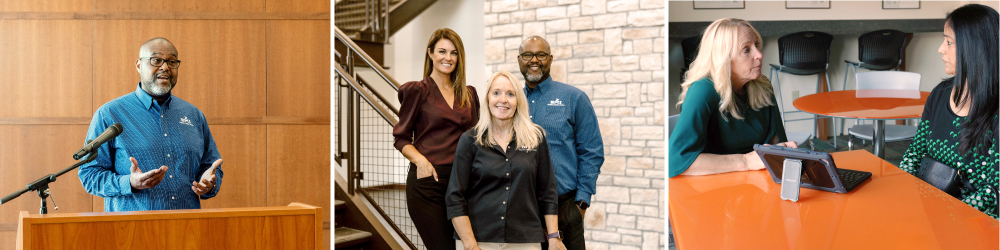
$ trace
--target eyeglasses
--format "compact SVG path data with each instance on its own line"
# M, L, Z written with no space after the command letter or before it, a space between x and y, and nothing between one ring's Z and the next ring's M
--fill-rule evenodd
M141 59L139 60L148 59L151 66L156 67L160 67L162 66L165 61L170 69L178 69L181 62L180 60L166 60L161 58L155 57L143 57L138 59Z
M521 54L520 55L521 59L525 61L530 61L533 59L532 58L536 57L540 60L544 60L548 58L549 54L545 52L541 52L535 53L526 52Z

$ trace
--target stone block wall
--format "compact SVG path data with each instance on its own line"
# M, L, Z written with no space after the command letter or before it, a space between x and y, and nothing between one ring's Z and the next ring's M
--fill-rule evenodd
M665 244L665 191L664 96L665 0L496 0L485 2L483 9L485 26L486 76L503 69L520 77L517 59L520 42L531 36L542 36L550 43L554 57L551 73L554 80L567 83L584 91L590 98L598 118L605 146L605 162L602 168L592 206L587 212L585 222L588 249L663 249Z

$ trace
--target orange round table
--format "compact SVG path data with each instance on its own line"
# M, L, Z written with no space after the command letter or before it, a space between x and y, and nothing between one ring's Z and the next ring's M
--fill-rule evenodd
M884 128L885 120L920 118L927 99L930 93L925 91L907 90L896 90L870 89L868 90L849 90L825 92L800 97L793 102L793 106L802 111L818 115L843 118L871 119L875 121L874 128L874 154L880 158L884 158Z

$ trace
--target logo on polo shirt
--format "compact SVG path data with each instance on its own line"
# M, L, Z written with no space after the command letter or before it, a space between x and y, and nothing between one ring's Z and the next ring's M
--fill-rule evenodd
M186 117L181 118L180 123L181 124L189 125L190 126L194 126L190 120L185 116Z
M557 99L550 101L549 106L564 106L562 102L557 98Z

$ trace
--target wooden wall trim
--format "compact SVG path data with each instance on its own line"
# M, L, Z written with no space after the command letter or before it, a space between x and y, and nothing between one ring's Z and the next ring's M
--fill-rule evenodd
M91 117L0 117L0 125L89 125L92 119Z
M219 124L220 125L330 125L330 117L214 117L216 118L209 117L207 118L209 125Z
M7 231L17 231L18 223L0 223L0 232ZM330 229L331 223L330 225L329 219L331 218L325 218L325 220L327 220L322 223L322 229Z
M330 117L207 117L208 125L330 125ZM0 125L89 125L92 119L91 117L0 117Z
M0 12L0 20L330 20L331 16L329 12L308 13L286 12L239 12L209 13L187 12L159 13L123 12Z

